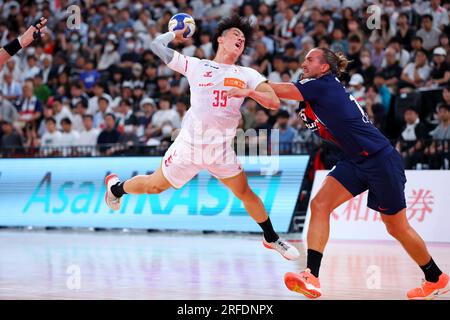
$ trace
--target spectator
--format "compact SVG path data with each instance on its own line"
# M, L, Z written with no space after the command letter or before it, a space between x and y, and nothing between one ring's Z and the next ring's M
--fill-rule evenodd
M439 44L439 39L441 32L440 30L433 27L433 16L428 14L426 14L422 16L422 29L418 30L416 34L417 36L422 38L423 40L423 46L425 50L430 51Z
M136 117L133 112L130 101L126 99L122 99L120 105L118 106L117 111L115 114L117 130L122 133L124 129L125 124L128 120L132 119L133 123L137 122Z
M30 55L26 57L27 61L27 64L24 69L24 73L22 75L22 80L24 81L28 79L33 79L40 71L40 70L37 64L37 60L35 56L34 55ZM31 47L32 48L34 49L35 48Z
M8 100L13 103L22 96L22 87L19 82L18 82L13 79L13 75L9 72L5 72L3 76L4 82L0 83L0 90L2 95Z
M272 82L281 82L281 74L287 70L285 59L281 56L279 55L274 57L273 62L273 68L272 72L270 72L268 76L268 80Z
M394 48L388 48L385 53L386 61L386 67L382 68L381 74L385 81L385 84L393 91L391 92L396 92L398 81L402 73L402 68L400 67L396 58L396 54Z
M423 139L426 138L426 130L425 126L421 123L419 119L417 109L410 107L405 109L404 114L404 118L406 125L403 130L396 144L397 150L401 153L404 160L404 164L406 169L413 169L420 159L420 153L423 149L424 144Z
M67 118L71 119L72 118L72 114L67 105L66 105L62 102L61 98L57 97L58 98L54 98L52 102L54 118L56 122L56 127L58 130L62 130L61 123L62 119Z
M294 140L296 133L295 129L288 124L290 116L288 112L284 110L280 110L278 113L276 122L273 129L279 129L279 153L281 154L292 153L292 144Z
M140 103L140 108L141 110L137 113L138 127L138 136L141 137L144 135L145 128L150 124L153 116L156 110L156 105L154 100L150 98L144 98Z
M74 81L70 86L70 93L71 97L70 106L71 109L74 109L76 105L80 100L84 103L82 104L88 105L88 96L84 90L84 85L82 81Z
M421 37L415 36L412 38L411 45L412 50L410 53L410 61L408 62L413 62L415 61L416 53L421 50L424 50L423 45L423 40Z
M41 72L35 76L34 81L34 94L39 100L42 104L47 104L48 99L51 95L51 92L47 84L43 82L43 76Z
M350 91L352 95L360 106L364 108L365 106L366 91L364 85L364 80L363 78L360 74L356 73L351 76L351 78L349 84L351 86L351 90Z
M33 84L31 81L27 81L23 87L23 95L17 104L17 108L19 113L19 121L26 123L34 123L41 117L42 107L41 103L33 93Z
M12 103L2 96L1 91L0 94L0 121L5 121L10 123L14 123L18 120L19 116L17 110Z
M116 130L116 119L113 113L108 113L105 117L105 128L99 135L97 141L98 146L99 144L99 150L102 155L111 155L115 152L114 145L118 143L120 137L120 133Z
M66 156L71 154L72 153L72 149L68 147L72 147L78 145L79 134L77 131L73 130L72 126L72 122L69 118L65 118L61 120L61 123L62 131L60 139L60 144L64 147L63 152L63 156Z
M430 134L433 140L431 144L425 149L424 153L428 156L429 160L429 165L430 169L441 169L442 167L445 169L449 169L448 164L450 159L448 157L448 145L450 142L450 108L449 104L445 103L441 103L438 107L438 114L439 124ZM447 161L447 165L445 165L445 160Z
M189 100L186 98L182 97L177 99L176 105L175 107L180 119L180 122L182 122L185 115L189 108Z
M426 12L424 12L430 14L433 18L433 28L437 29L442 31L449 23L448 10L441 6L441 0L431 0L430 2L430 6Z
M381 71L382 67L382 63L384 59L385 55L384 49L385 45L383 40L378 38L375 42L371 51L371 57L372 65L378 70L376 71Z
M99 62L97 68L100 72L104 71L108 69L113 65L118 64L120 61L120 56L118 52L117 51L117 45L113 40L109 39L108 39L104 46L102 54L99 60Z
M349 36L348 40L349 44L349 48L348 52L347 57L350 62L347 69L349 73L355 72L357 70L361 68L360 53L361 53L362 45L361 39L356 34L352 34L354 35Z
M242 108L243 128L245 130L256 127L256 113L258 105L253 99L246 99L246 100Z
M85 88L87 92L91 92L91 90L95 83L96 83L100 76L99 72L95 69L94 70L94 65L93 61L88 61L86 62L84 71L80 73L80 79L83 83L84 87Z
M174 129L180 128L180 119L179 115L175 110L171 108L170 98L166 97L161 97L158 104L159 107L157 112L153 116L151 124L147 127L145 135L160 140L166 137L170 137Z
M402 82L399 87L401 88L404 93L408 89L414 89L419 88L424 86L428 80L431 70L430 66L428 64L427 58L425 50L417 51L415 63L410 63L403 69L401 77Z
M399 63L400 67L404 68L409 61L410 57L410 55L407 50L403 49L401 46L400 40L399 39L394 37L389 42L389 47L394 49L396 53L396 58ZM385 66L385 64L382 65Z
M357 72L363 77L365 86L366 85L371 85L373 84L374 76L375 78L376 69L372 64L371 58L370 51L366 49L362 49L360 55L361 67Z
M104 129L105 126L104 121L105 117L108 113L112 113L112 109L110 106L110 102L107 97L103 96L98 99L98 102L99 110L95 113L94 118L94 127L100 129Z
M411 46L412 38L413 38L415 34L415 30L411 27L409 22L409 18L407 14L402 12L399 16L397 20L397 32L395 36L399 41L401 45L405 50L409 51L411 50Z
M93 116L89 114L85 114L83 117L83 125L84 129L80 132L77 144L83 148L78 148L78 152L83 154L94 155L93 148L97 143L98 137L100 133L100 129L93 127L94 123L93 120Z
M56 153L56 149L52 147L56 147L61 145L61 132L59 132L56 128L56 120L51 117L46 119L45 118L45 122L47 130L46 131L42 137L40 142L41 146L41 152L45 155L55 154Z
M450 80L450 65L446 61L447 52L441 47L436 47L433 52L433 64L430 76L430 79L427 83L428 86L436 87L448 85Z
M109 94L105 93L105 84L99 81L97 81L93 87L93 91L94 95L88 100L88 106L87 113L94 115L98 110L99 109L98 102L101 97L104 97L110 101L112 100L111 96Z
M23 144L21 135L19 134L15 131L11 122L5 121L3 119L1 126L2 132L1 141L0 145L3 150L3 153L9 154L13 154L16 152L15 148L22 148Z

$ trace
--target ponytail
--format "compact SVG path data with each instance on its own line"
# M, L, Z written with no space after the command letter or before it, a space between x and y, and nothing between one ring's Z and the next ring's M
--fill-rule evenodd
M348 65L349 61L342 52L336 53L327 48L319 48L322 52L324 61L328 64L332 73L339 77L345 72Z

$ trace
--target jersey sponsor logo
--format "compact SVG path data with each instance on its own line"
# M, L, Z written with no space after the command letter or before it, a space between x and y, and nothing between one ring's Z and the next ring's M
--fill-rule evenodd
M214 83L210 82L208 83L201 83L200 82L199 87L207 87L214 86Z
M310 104L306 101L306 107L302 107L299 114L306 127L319 136L325 140L331 141L339 145L340 145L338 141L314 112Z
M241 89L246 88L246 84L243 80L235 78L225 78L224 81L224 86L232 87L236 87Z
M212 77L212 71L206 71L203 75L203 77Z

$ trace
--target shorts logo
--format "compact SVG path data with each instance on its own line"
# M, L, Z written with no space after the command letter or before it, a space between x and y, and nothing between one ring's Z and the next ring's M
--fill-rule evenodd
M212 71L206 71L203 75L203 77L212 77Z
M235 87L242 89L246 88L246 83L240 79L234 78L225 78L224 81L224 86L228 86Z
M168 167L171 165L173 158L174 157L176 156L176 150L175 150L172 155L169 156L164 162L165 166Z
M390 208L383 208L380 206L377 208L381 211L386 211Z

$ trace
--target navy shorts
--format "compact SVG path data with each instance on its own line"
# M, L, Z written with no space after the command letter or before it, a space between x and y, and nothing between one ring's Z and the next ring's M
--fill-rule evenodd
M361 161L347 160L339 161L328 175L333 177L339 181L354 197L369 189L367 206L372 209L381 213L391 215L398 212L406 207L405 195L404 192L406 180L402 158L396 149L390 146L381 150L375 154Z

